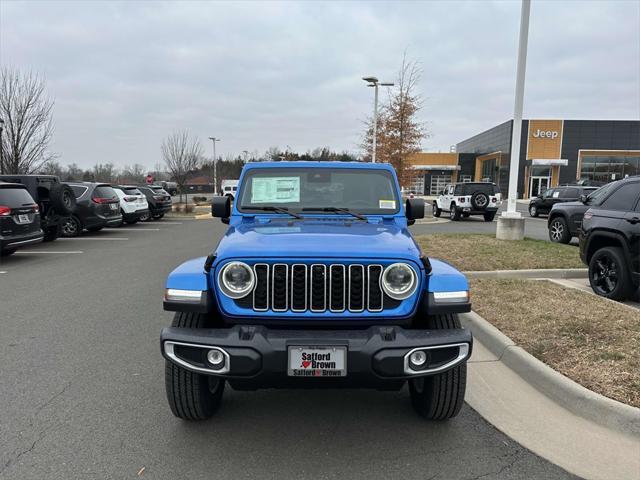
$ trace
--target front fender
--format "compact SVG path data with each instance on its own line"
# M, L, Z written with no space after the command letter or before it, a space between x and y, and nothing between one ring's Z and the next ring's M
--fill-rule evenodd
M430 258L431 272L427 278L427 291L424 297L425 307L428 314L463 313L471 311L471 304L469 298L469 285L465 276L458 269L443 261ZM454 295L459 292L459 296Z
M204 268L207 257L199 257L185 262L172 271L168 277L165 286L165 293L163 305L165 311L177 311L207 313L212 310L213 302L209 285L208 276ZM186 292L201 292L200 296L196 297L181 299L177 299L170 295L171 291L175 293Z

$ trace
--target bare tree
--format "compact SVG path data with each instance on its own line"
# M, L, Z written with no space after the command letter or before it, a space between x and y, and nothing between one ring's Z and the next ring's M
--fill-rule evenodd
M161 148L162 153L167 169L179 187L181 197L189 172L197 168L204 153L203 149L199 141L196 137L192 138L187 130L179 132L175 132L168 136L163 142Z
M64 168L56 161L50 161L41 167L37 172L46 175L54 175L63 178L64 174Z
M110 183L114 182L117 171L112 163L106 163L104 164L96 164L93 168L93 181L99 182Z
M70 181L74 180L78 181L82 179L84 172L77 164L73 163L73 164L68 165L65 173L63 177L64 181Z
M405 51L395 85L389 92L389 99L387 104L382 107L379 113L376 157L382 162L387 162L393 165L398 175L400 183L403 187L408 187L413 179L415 173L407 161L410 155L421 151L421 143L423 139L428 138L428 134L423 123L416 118L418 113L422 107L422 98L416 91L421 75L421 69L417 62L408 59ZM372 138L373 138L372 119L367 122L367 127L362 145L366 158L371 158Z
M2 137L2 158L0 158L0 172L15 174L36 172L56 157L48 149L53 132L52 111L54 103L45 93L44 81L37 75L32 73L23 74L15 70L4 68L0 72L0 117L5 121L5 125Z
M137 163L131 166L125 166L122 170L121 175L127 182L140 183L144 183L146 168L142 165Z

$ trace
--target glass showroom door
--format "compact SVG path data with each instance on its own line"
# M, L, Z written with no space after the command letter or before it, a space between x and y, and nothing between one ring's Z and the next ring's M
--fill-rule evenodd
M550 181L549 177L531 177L530 196L533 197L540 195L549 188Z

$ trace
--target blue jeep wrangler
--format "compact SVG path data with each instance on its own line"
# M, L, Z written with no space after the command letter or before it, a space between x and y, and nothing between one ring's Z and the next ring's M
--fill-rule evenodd
M208 419L219 407L226 382L237 391L264 388L369 388L399 391L408 380L412 404L417 412L428 419L444 420L457 415L463 403L466 383L466 363L472 351L472 335L461 327L457 314L471 310L466 277L445 262L429 258L418 248L407 227L424 216L424 200L410 198L403 206L395 170L387 164L328 162L266 162L246 164L241 174L236 200L232 208L229 197L213 197L212 214L230 226L212 254L183 263L167 277L163 309L176 312L172 326L161 331L161 351L166 360L166 392L173 415L188 420Z

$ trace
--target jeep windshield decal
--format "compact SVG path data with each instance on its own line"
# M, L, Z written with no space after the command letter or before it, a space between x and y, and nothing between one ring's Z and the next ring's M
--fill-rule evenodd
M390 215L398 213L400 204L395 187L395 181L389 171L380 169L357 169L322 167L306 167L254 168L248 171L243 179L237 209L241 212L250 212L258 210L292 214L304 212L343 214L362 219L364 215Z

